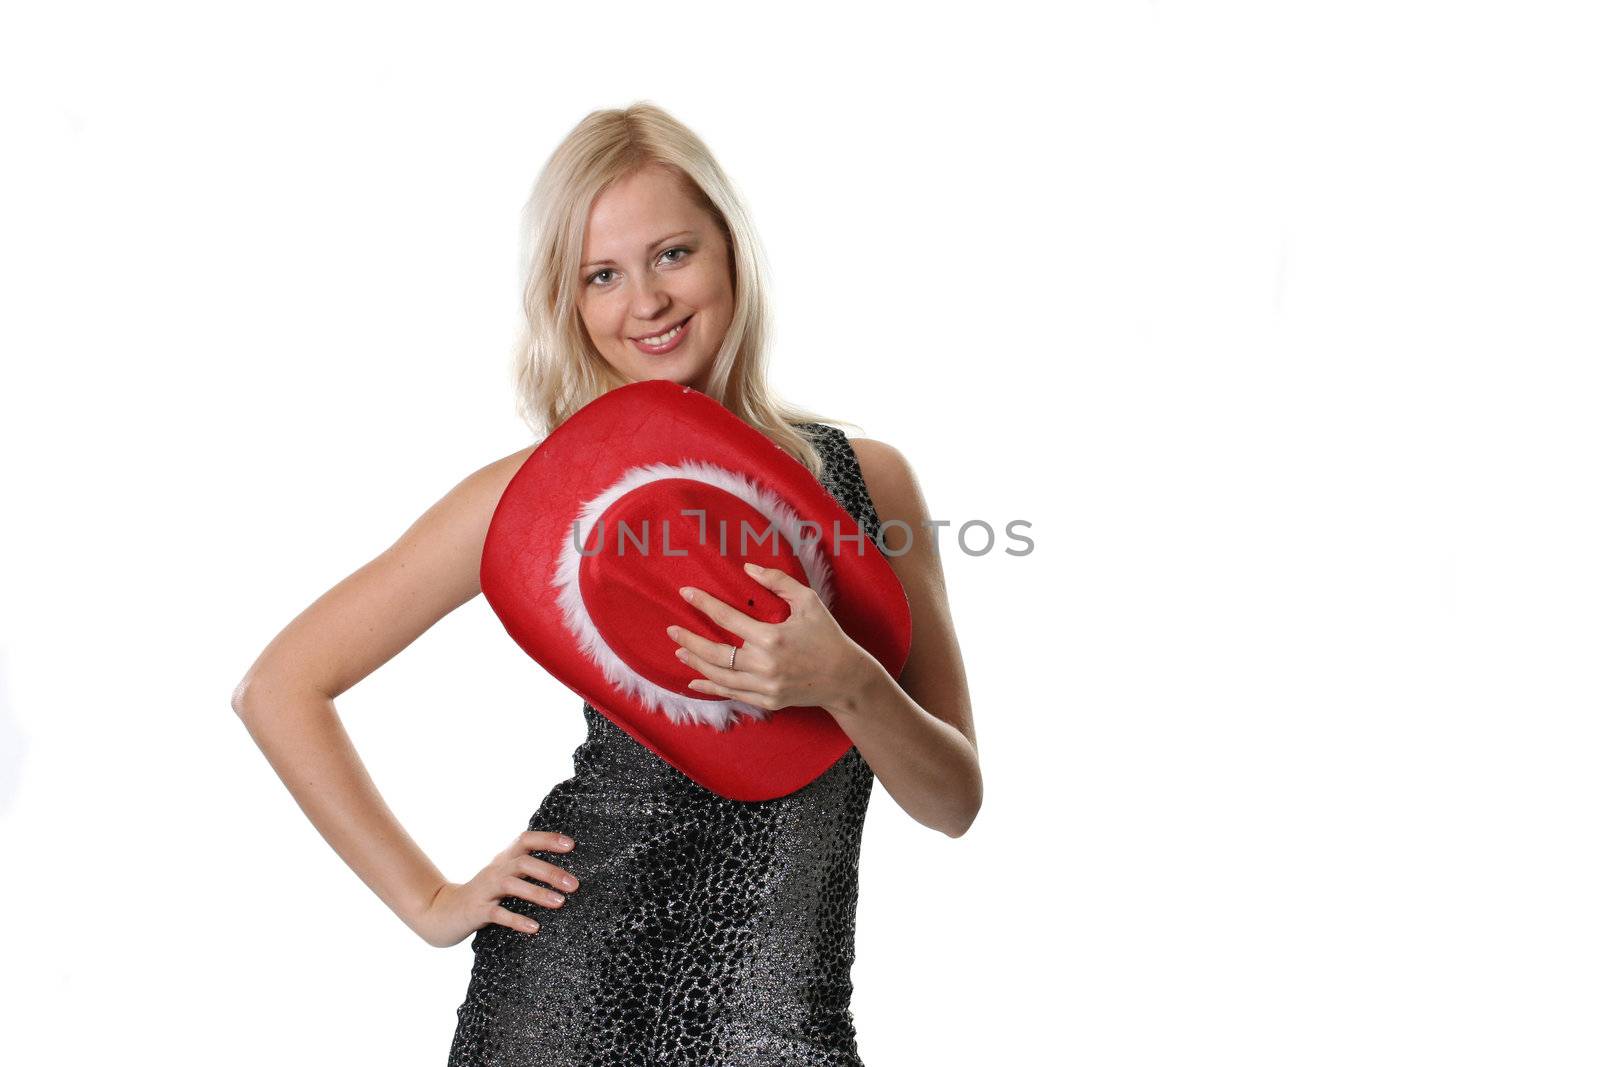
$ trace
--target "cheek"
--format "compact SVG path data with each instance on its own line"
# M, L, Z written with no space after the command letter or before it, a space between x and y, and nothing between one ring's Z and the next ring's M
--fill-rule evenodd
M604 300L593 295L588 295L579 301L579 318L587 333L593 338L606 336L610 331L615 317L607 308Z
M731 282L724 264L707 262L696 273L693 279L693 289L696 305L705 308L717 307L725 309L731 307L733 296Z

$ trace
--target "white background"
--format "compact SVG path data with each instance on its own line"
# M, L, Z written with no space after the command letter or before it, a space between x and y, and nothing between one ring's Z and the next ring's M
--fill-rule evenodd
M1032 521L1031 556L944 554L985 769L986 804L969 834L953 841L912 821L879 787L865 832L854 1008L868 1067L986 1062L1084 1065L1593 1064L1600 1055L1596 853L1597 421L1597 36L1583 4L1347 3L828 5L8 5L0 27L3 543L0 601L1 1060L21 1064L444 1063L471 951L426 947L357 880L305 820L229 708L229 694L262 645L311 599L377 553L464 474L527 443L506 374L517 309L517 212L547 154L588 110L652 99L702 134L749 200L775 272L780 391L906 453L937 518ZM390 805L449 878L466 879L519 831L583 738L579 701L520 653L479 597L341 699L338 709Z

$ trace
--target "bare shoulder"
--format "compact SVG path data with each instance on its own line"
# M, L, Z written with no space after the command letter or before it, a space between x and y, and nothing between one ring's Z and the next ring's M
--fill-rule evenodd
M441 502L448 501L451 507L459 510L481 523L485 530L495 508L514 475L522 468L537 446L531 445L494 460L473 471L461 480Z
M880 520L899 519L915 526L917 520L925 516L925 507L915 473L905 455L892 445L871 438L851 438L850 442L856 454L863 478Z
M450 572L457 577L462 601L478 593L478 566L492 516L509 483L535 449L534 444L487 463L466 475L416 521L395 544L397 550L409 541L415 544L428 543L436 550L444 550L458 557Z
M413 636L481 592L479 576L483 548L492 516L509 483L537 446L531 445L494 460L466 474L422 512L398 538L363 570L370 572L371 583L406 601L406 623Z

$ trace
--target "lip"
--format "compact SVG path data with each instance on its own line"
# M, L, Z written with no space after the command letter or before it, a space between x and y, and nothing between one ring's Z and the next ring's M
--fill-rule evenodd
M639 351L652 355L662 355L672 351L681 344L689 332L688 327L693 317L692 313L682 320L655 331L650 336L655 336L669 332L678 325L683 327L675 337L665 344L660 346L650 346L645 344L637 338L633 337L628 338Z

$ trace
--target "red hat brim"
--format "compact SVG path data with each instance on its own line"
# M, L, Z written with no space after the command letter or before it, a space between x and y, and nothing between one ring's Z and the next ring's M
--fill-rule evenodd
M528 655L633 738L706 789L733 800L760 801L790 794L822 775L852 744L828 712L818 707L790 707L722 729L700 722L679 722L610 681L599 664L583 653L564 619L553 583L564 547L585 504L631 471L649 464L695 462L713 464L749 478L821 530L833 579L829 609L843 630L897 678L909 654L911 617L903 585L875 543L809 470L764 435L701 392L669 381L643 381L612 389L573 414L541 442L510 480L490 520L480 565L481 590L509 634ZM670 621L705 636L709 618L679 597L675 586L659 595L642 595L637 599L666 646L674 645L660 612L671 611ZM771 566L771 560L731 551L717 560L722 588L769 592L741 569L745 558ZM671 581L668 567L637 571L629 581Z

